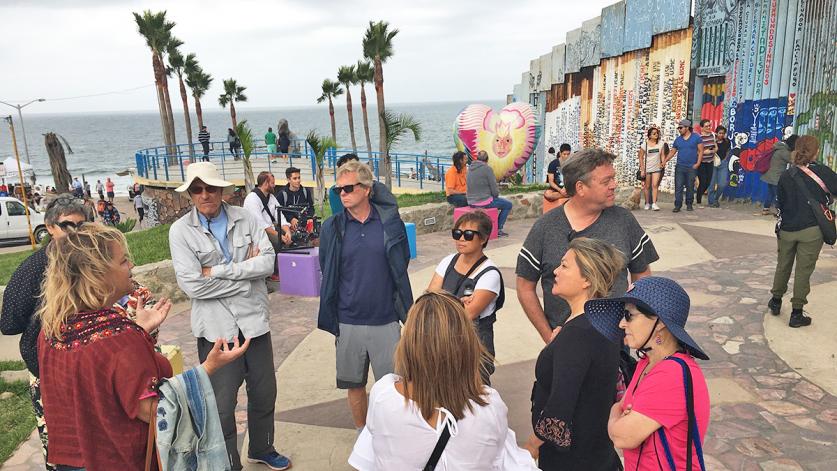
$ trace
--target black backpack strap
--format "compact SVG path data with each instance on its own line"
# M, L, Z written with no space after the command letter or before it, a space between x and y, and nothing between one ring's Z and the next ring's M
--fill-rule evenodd
M438 463L451 435L447 424L445 424L442 432L436 444L426 465L423 469L425 471L433 471Z
M503 307L505 299L504 280L501 272L498 267L494 266L487 267L475 276L474 280L475 284L479 279L482 276L488 272L492 271L496 271L500 278L500 292L498 293L495 305L494 314L498 311Z

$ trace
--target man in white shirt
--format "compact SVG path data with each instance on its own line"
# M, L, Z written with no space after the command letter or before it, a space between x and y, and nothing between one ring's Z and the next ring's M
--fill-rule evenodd
M263 227L276 251L280 248L280 241L285 244L290 244L291 238L288 224L282 213L278 210L279 204L273 193L275 186L275 178L270 172L264 171L258 174L256 188L245 198L243 206L255 219ZM274 266L274 272L271 277L271 281L278 281L278 268ZM277 225L281 227L282 233L277 230Z

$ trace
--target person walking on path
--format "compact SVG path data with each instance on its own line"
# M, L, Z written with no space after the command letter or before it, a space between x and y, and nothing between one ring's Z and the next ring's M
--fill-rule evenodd
M663 173L664 168L663 163L664 158L669 149L668 144L661 139L661 134L659 128L652 124L647 131L645 141L638 151L640 177L643 181L645 203L644 210L650 210L659 211L659 207L657 203L659 191L659 186Z
M138 226L141 227L144 219L145 213L145 206L141 194L136 194L134 198L134 207L138 217Z
M561 170L561 166L572 153L571 145L564 143L560 145L558 155L548 164L547 175L547 183L549 187L544 191L544 198L551 202L557 201L562 199L567 200L567 194L564 188L563 178ZM554 148L550 148L552 154L554 154Z
M373 186L373 177L369 167L356 161L351 161L338 168L336 192L340 193L344 211L331 216L323 222L320 233L319 259L322 273L318 319L318 327L336 336L336 375L337 389L347 389L348 402L355 427L360 431L366 423L368 402L366 386L370 363L377 380L394 372L393 355L400 336L400 323L405 322L408 311L414 300L407 272L410 256L405 226L399 215L396 198L382 186Z
M498 221L498 237L504 237L509 235L503 231L505 221L507 220L512 208L511 202L499 196L499 188L493 171L488 164L488 154L484 151L480 151L477 156L477 160L472 162L468 171L467 178L467 201L470 206L476 208L495 208L499 210Z
M230 153L234 158L234 160L239 160L239 150L241 143L239 138L236 133L232 128L228 128L228 133L227 140L229 148Z
M274 250L262 226L243 208L229 205L222 201L222 191L233 184L221 179L214 163L200 162L188 166L185 183L174 190L180 193L187 192L195 206L171 226L169 236L172 259L178 285L191 300L192 331L197 340L199 361L205 361L213 348L215 339L222 339L229 344L249 340L249 348L242 357L216 373L211 380L216 399L227 450L233 470L242 470L242 465L238 450L235 412L238 392L243 382L247 382L247 421L249 436L248 461L262 463L275 470L282 470L291 467L290 460L274 449L274 416L277 391L272 343L270 334L268 296L265 278L271 275L276 258Z
M276 152L277 148L276 147L276 140L277 136L273 132L271 127L269 127L267 132L264 137L268 155L268 157L272 157Z
M560 266L555 270L555 282L551 288L551 293L562 298L570 305L571 313L564 326L540 353L535 365L535 382L532 392L532 425L534 432L527 440L526 447L539 462L540 468L546 470L569 470L612 471L621 470L618 456L608 435L607 424L608 411L616 396L620 354L618 345L610 342L593 329L585 312L585 303L591 299L606 296L615 280L621 276L625 268L625 256L612 245L599 240L582 237L572 240Z
M105 187L108 201L112 204L115 197L115 195L114 189L115 185L113 181L112 181L110 177L107 177L105 184Z
M720 125L715 130L718 160L713 163L713 172L708 191L708 203L709 207L720 208L720 199L729 183L729 163L731 155L731 142L727 137L727 130L724 126Z
M696 202L701 208L703 196L710 187L711 180L714 167L714 161L717 154L717 141L715 133L712 132L711 121L707 119L700 120L701 132L701 140L703 147L701 155L700 165L697 170L698 186L696 194Z
M615 205L615 190L617 186L613 164L615 156L602 150L590 148L577 152L571 156L563 166L564 181L570 200L562 206L543 215L534 223L518 255L516 269L517 279L516 283L518 299L526 315L546 344L550 341L555 330L564 324L572 312L568 303L551 292L554 281L554 272L567 252L570 241L577 237L586 237L604 241L613 245L628 257L627 266L631 282L651 274L650 264L659 259L653 243L629 210ZM618 296L625 292L628 284L628 277L626 273L616 279L611 295ZM537 280L541 281L544 302L542 306L536 288Z
M205 125L201 127L201 128L198 134L198 140L202 147L203 154L202 161L207 162L209 161L210 143L210 134Z
M81 182L79 181L77 177L74 177L73 181L72 182L72 187L74 196L78 198L83 198L84 194L83 190L83 186Z
M770 165L768 171L760 176L760 180L767 184L767 194L765 198L761 212L758 212L753 215L770 216L770 206L776 205L778 210L776 202L778 183L781 175L788 167L791 163L791 154L795 147L795 144L799 136L794 134L788 137L785 142L777 141L773 146L772 153L770 157Z
M102 180L97 180L97 182L95 188L100 200L104 200L105 198L104 190L104 186L101 181Z
M815 137L806 135L800 137L796 140L792 157L792 167L780 175L777 193L777 205L779 216L777 236L778 254L770 300L767 305L773 315L780 315L782 299L787 290L790 276L794 270L793 296L791 300L792 308L789 327L803 327L811 324L811 318L804 314L803 309L810 291L810 278L814 270L824 242L823 232L813 211L829 211L827 216L832 222L834 215L827 207L834 201L832 195L837 193L837 174L828 167L816 162L819 149L819 142Z
M701 137L691 132L691 121L684 119L679 122L677 128L679 135L674 142L672 148L666 156L662 164L664 168L666 163L676 157L675 178L675 198L673 212L678 213L682 209L684 188L686 196L686 211L692 211L695 186L696 173L701 163L701 157L703 153L703 146Z
M447 171L445 175L445 185L446 199L448 203L455 207L464 207L468 205L466 194L467 192L467 176L468 168L466 160L467 156L463 151L458 151L453 154L452 159L453 164Z

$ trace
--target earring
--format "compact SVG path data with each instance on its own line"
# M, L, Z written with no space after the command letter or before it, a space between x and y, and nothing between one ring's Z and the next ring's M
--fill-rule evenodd
M655 339L655 344L659 346L660 345L662 344L662 340L660 336L658 334Z

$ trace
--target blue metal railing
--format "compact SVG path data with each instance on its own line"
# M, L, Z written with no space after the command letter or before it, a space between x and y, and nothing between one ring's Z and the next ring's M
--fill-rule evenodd
M199 143L174 145L174 152L170 153L165 145L138 150L135 154L137 174L141 177L154 180L175 181L185 181L186 167L190 161L190 145L194 155L193 160L197 162L205 159L202 147ZM402 183L417 182L420 189L424 189L426 183L440 184L444 190L444 175L452 164L450 157L411 153L391 152L390 157L392 165L394 186L401 187ZM268 171L280 173L297 162L309 162L311 179L316 179L316 164L314 152L304 139L292 140L287 153L275 152L269 154L263 140L258 141L250 157L255 163L259 159L266 159ZM223 178L227 178L225 163L229 160L240 160L243 156L240 147L235 154L230 149L226 141L215 141L210 143L210 150L206 159L219 165ZM382 153L359 151L360 160L369 163L376 180L381 181L383 173ZM352 150L329 148L324 159L324 170L331 169L332 180L336 182L336 163L340 155L352 152Z

